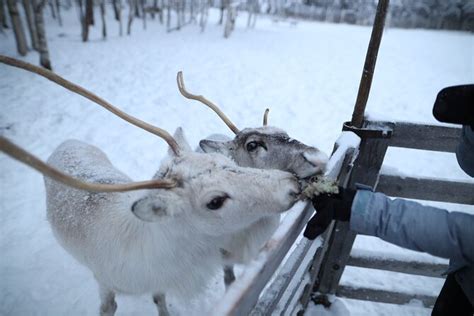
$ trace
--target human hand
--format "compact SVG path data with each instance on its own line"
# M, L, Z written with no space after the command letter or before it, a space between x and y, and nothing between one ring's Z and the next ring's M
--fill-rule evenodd
M315 209L316 213L310 220L305 228L304 235L307 239L313 240L325 231L331 222L333 220L346 221L350 221L351 209L356 192L356 190L345 188L339 188L339 193L335 194L321 194L313 198L312 202Z

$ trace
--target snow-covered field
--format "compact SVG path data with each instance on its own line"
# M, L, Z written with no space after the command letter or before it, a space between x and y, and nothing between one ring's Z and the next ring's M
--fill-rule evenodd
M206 32L200 33L197 26L187 26L181 32L167 33L157 21L148 23L148 29L143 31L140 21L135 21L132 37L120 36L109 11L108 24L109 38L104 42L100 37L98 25L92 32L91 41L85 44L80 41L80 28L74 9L64 13L64 28L47 16L47 31L52 64L57 73L91 90L127 112L171 132L182 125L193 147L202 138L213 133L231 134L217 116L202 105L185 99L179 94L175 80L177 71L183 70L186 84L190 91L207 96L221 107L240 128L261 125L263 110L270 106L269 124L286 129L291 136L328 152L339 135L342 122L350 119L371 29L366 27L306 22L290 23L258 18L256 30L245 30L246 15L242 12L235 31L227 41L222 36L223 28L216 26L217 12L212 12ZM55 241L45 217L45 194L42 176L0 153L0 315L96 315L99 306L98 292L92 274L73 260ZM26 72L0 65L0 133L45 160L63 140L74 138L99 146L117 167L137 180L150 178L167 152L162 140L124 122L98 106L44 79ZM434 123L431 111L436 94L444 86L474 82L474 36L468 33L437 31L387 29L383 38L368 107L368 114L374 118ZM407 174L474 181L460 170L453 154L440 154L398 149L389 151L385 166ZM442 284L442 280L423 280L396 274L376 274L354 268L347 270L343 278L344 284L372 284L377 288L396 289L436 294ZM181 315L203 315L224 292L220 274L210 281L210 289L194 302L171 298L171 311ZM343 300L352 315L428 315L430 311L415 304L402 307ZM118 315L142 315L156 313L150 298L118 296ZM358 237L354 251L384 251L384 255L400 254L414 258L420 256L368 237ZM0 53L17 57L13 35L0 34ZM38 56L31 52L24 60L37 63ZM469 208L450 205L451 209L465 210ZM421 254L427 260L439 260Z

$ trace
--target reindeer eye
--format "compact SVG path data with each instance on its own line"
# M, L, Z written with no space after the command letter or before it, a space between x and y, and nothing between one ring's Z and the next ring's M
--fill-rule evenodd
M225 201L229 198L226 194L225 196L221 196L213 198L210 202L206 205L208 209L215 210L220 209L223 205Z
M246 146L247 151L251 152L252 151L256 150L259 145L259 143L255 141L251 141L253 142L249 142Z

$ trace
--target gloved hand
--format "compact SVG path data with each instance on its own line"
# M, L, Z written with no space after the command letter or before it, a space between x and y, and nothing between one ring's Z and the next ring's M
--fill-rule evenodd
M313 205L317 213L311 218L306 227L303 235L310 240L314 239L325 231L331 222L333 220L346 221L350 220L352 204L357 190L339 187L339 194L321 194L312 199Z

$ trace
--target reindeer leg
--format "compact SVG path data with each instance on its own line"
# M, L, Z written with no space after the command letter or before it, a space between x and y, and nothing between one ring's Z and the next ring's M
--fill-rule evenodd
M153 296L153 300L156 305L157 305L159 316L168 316L170 315L168 310L167 308L165 294L159 293L154 295Z
M115 300L115 293L109 289L101 285L100 286L100 290L99 288L101 302L100 309L100 315L103 316L112 316L114 315L117 308L117 304Z
M230 285L236 280L234 272L233 267L232 265L227 265L223 267L224 273L224 282L226 289L227 290Z

